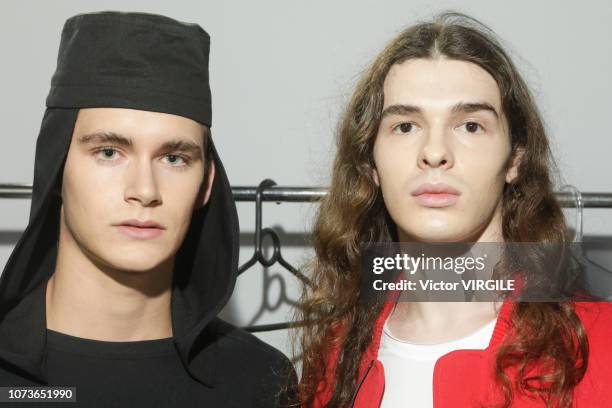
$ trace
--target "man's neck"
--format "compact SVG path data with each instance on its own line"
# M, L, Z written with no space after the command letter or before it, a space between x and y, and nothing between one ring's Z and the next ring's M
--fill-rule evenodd
M75 245L60 245L55 272L47 284L46 299L47 328L59 332L78 337L107 341L134 341L167 338L172 336L171 310L171 288L173 259L152 270L146 271L122 271L107 267L95 262Z
M388 326L393 335L403 340L423 344L433 344L451 341L464 337L474 332L496 318L502 302L483 301L461 302L423 302L398 302L393 312L388 319ZM501 222L501 205L498 205L491 220L481 231L464 241L484 244L486 249L486 243L504 243ZM400 231L400 239L406 242L410 241Z

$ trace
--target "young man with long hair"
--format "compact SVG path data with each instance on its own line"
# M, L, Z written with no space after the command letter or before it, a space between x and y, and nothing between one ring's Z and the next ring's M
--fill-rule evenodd
M567 242L572 240L553 190L553 164L545 128L531 93L509 57L488 27L462 14L446 13L432 21L411 26L391 41L363 74L339 124L336 155L330 189L319 210L313 234L315 253L311 285L304 292L298 319L305 321L300 343L303 359L300 395L304 407L456 407L489 406L509 407L578 406L599 407L609 403L612 366L609 347L612 337L612 309L607 302L453 302L381 302L374 305L360 301L363 244L392 242L425 243L524 243Z

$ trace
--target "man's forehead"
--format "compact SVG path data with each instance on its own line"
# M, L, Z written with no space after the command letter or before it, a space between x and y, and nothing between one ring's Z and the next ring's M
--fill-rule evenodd
M474 63L443 58L434 59L412 59L392 66L384 82L384 104L385 108L391 105L405 105L418 106L424 108L451 110L458 104L486 103L490 105L500 112L501 108L501 95L496 81L488 72Z

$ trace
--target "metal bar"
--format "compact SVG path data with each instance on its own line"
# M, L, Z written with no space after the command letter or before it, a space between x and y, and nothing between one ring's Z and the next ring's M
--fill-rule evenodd
M243 326L242 329L251 333L264 332L281 330L288 329L295 327L295 323L291 322L281 322L283 323L266 324L250 326Z
M262 201L289 202L306 202L317 201L324 197L327 193L327 189L320 187L283 187L273 186L275 187L266 188L262 193ZM257 186L237 186L231 188L236 201L255 201Z
M612 193L590 193L582 192L580 193L584 208L612 208ZM556 195L562 207L575 207L575 199L571 194L564 192L555 192Z
M323 198L327 193L327 189L323 187L281 187L276 186L265 189L262 193L262 201L275 202L316 202ZM612 208L612 193L581 193L584 208ZM31 198L31 184L0 184L0 198ZM236 201L255 201L257 186L236 186L232 188L233 195ZM571 194L564 192L557 192L556 194L560 202L563 207L574 207L574 199Z
M0 184L0 198L31 198L32 190L32 184Z

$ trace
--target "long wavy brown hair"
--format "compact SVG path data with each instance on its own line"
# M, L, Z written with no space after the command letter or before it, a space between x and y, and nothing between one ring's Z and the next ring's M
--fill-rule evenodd
M312 284L305 286L296 317L306 323L298 336L297 346L302 352L302 374L299 390L302 406L310 407L328 369L335 373L332 395L327 407L343 407L349 404L357 389L356 381L361 358L370 343L374 324L381 311L382 304L376 307L359 302L361 245L366 243L397 241L396 227L387 212L379 189L372 178L374 144L380 122L383 105L383 83L391 67L408 59L444 57L474 63L487 71L495 79L500 90L503 112L508 121L513 157L521 148L524 152L519 165L517 178L503 189L502 231L505 242L568 242L570 237L560 205L554 194L552 176L560 174L553 160L543 122L526 83L492 31L479 21L459 13L445 12L429 22L420 23L405 30L389 43L362 75L340 121L337 133L337 149L329 192L319 208L312 237L316 256L310 265ZM571 302L517 302L511 314L515 335L510 342L504 342L496 355L496 383L503 391L503 407L509 407L517 392L545 402L546 406L570 406L574 388L584 376L588 354L586 334ZM326 361L333 346L341 350L334 367L326 368ZM532 373L535 362L547 368L546 372ZM507 372L509 366L517 369L511 379Z

